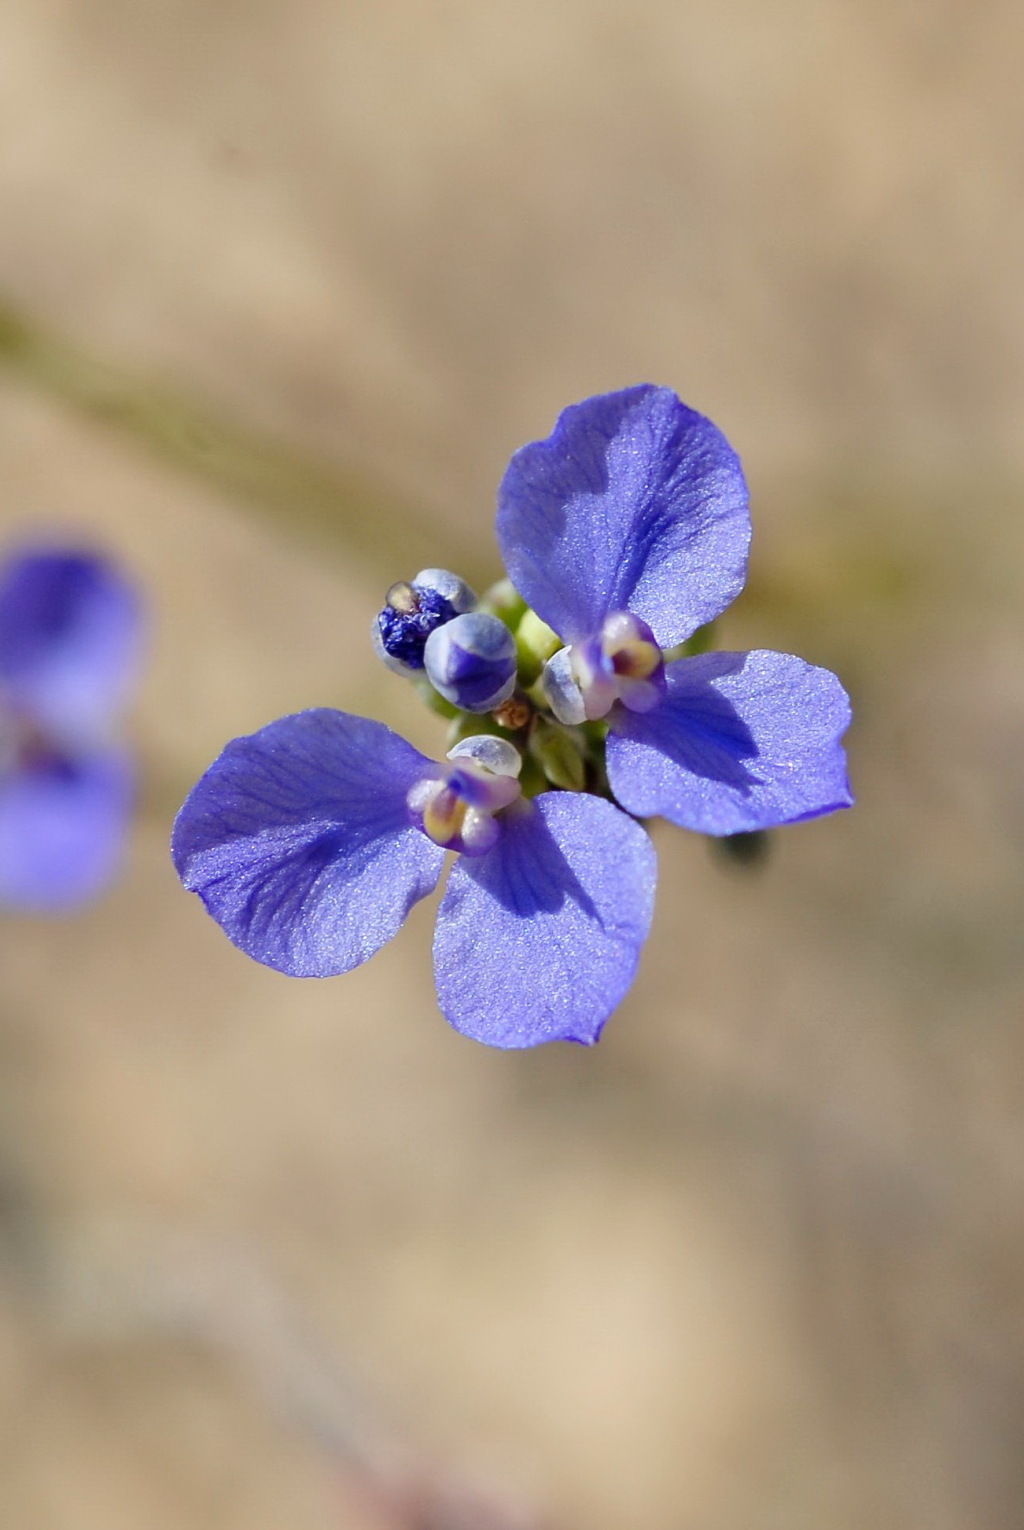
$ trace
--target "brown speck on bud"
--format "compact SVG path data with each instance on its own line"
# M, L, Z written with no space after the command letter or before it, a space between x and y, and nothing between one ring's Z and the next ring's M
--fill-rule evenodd
M501 727L511 731L517 731L526 727L532 716L532 705L521 693L517 693L490 714Z
M402 614L414 614L419 608L419 598L413 586L406 581L398 581L389 588L386 597L386 604L392 609Z

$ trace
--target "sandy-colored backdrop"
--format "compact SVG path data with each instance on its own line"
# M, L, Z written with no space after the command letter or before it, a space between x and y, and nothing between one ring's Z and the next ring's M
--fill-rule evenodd
M1024 1022L1021 975L1024 814L1022 54L1024 14L1012 0L633 0L5 0L0 9L0 517L9 540L35 525L69 527L117 553L152 596L152 658L135 721L147 782L124 879L96 908L61 923L6 919L0 944L0 1526L18 1530L428 1530L428 1521L372 1501L358 1467L468 1477L559 1530L1017 1530L1024 1500ZM744 874L685 833L659 830L659 911L637 985L597 1048L493 1054L451 1033L431 996L428 905L370 966L332 983L295 983L246 961L177 885L165 847L180 796L228 737L311 703L374 713L436 749L441 735L369 654L367 621L415 549L480 578L499 573L491 535L494 489L510 451L587 393L648 379L668 384L721 424L742 453L755 498L753 584L723 627L727 646L777 646L839 669L853 693L855 812L776 835L767 865ZM429 1530L483 1530L454 1511Z

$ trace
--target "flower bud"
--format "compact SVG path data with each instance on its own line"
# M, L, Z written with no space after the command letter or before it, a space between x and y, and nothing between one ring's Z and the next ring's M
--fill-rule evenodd
M384 607L373 620L372 633L375 650L388 668L397 673L411 675L424 668L423 652L428 636L438 627L475 606L476 597L468 585L456 575L441 569L424 569L411 581L399 581L389 589Z
M516 682L516 656L514 639L506 626L495 617L483 612L470 612L455 617L430 633L424 648L424 665L431 684L450 703L466 711L485 712L501 705L513 692Z
M429 568L420 571L411 582L414 589L418 591L429 591L447 601L458 615L473 610L477 603L476 595L464 580L446 569Z

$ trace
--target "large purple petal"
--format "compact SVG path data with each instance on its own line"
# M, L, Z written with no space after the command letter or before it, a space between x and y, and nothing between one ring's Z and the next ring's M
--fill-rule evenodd
M250 736L233 740L201 779L178 814L171 843L175 864L186 887L196 892L232 941L250 956L289 975L324 977L344 972L366 960L397 933L411 906L435 887L445 856L411 821L405 797L415 782L436 772L432 763L382 723L327 709L317 709L280 719Z
M23 912L57 912L88 901L102 891L115 872L122 855L133 790L133 772L127 755L119 750L86 755L41 757L28 766L11 770L0 779L0 905Z
M619 803L639 817L661 815L682 826L711 835L725 835L791 823L852 805L844 751L839 741L851 721L848 697L834 674L795 657L763 650L746 653L712 653L677 661L667 667L668 692L661 706L644 715L616 707L606 748L610 786Z
M124 698L137 673L141 643L141 605L136 591L108 560L87 551L38 548L20 551L0 567L0 685L15 704L64 737L100 728Z
M750 534L747 490L739 459L719 430L709 420L685 406L671 390L645 385L589 399L563 411L549 439L525 446L512 457L500 488L496 534L512 581L528 604L569 644L598 633L607 614L627 609L647 621L663 649L677 644L724 609L743 587Z
M604 1023L630 987L651 919L656 876L656 855L645 831L610 803L592 796L551 791L504 814L498 846L478 859L462 859L453 867L438 915L434 952L440 1007L456 1029L488 1045L520 1049L553 1040L596 1042Z

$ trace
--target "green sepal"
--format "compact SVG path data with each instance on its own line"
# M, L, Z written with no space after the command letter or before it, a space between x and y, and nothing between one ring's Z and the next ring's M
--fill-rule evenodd
M443 718L449 720L454 719L460 715L459 710L455 707L436 691L427 678L425 674L417 674L413 679L413 683L419 695L427 707Z
M514 634L527 608L526 603L507 577L498 581L487 589L479 601L477 609L497 616Z
M539 676L547 660L563 646L559 635L530 609L526 608L516 630L516 640L520 680L521 685L525 688L533 684Z
M529 747L532 757L537 761L552 784L567 790L581 791L585 789L587 778L587 753L585 740L578 731L538 716L534 724Z
M551 784L540 765L528 752L524 759L523 766L518 779L524 798L531 799L548 790Z

